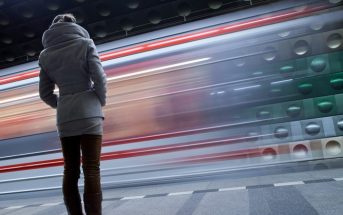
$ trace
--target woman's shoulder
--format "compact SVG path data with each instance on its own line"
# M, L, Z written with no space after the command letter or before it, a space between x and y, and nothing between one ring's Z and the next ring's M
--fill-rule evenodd
M46 54L46 49L43 49L40 53L38 58L38 62L41 63L42 62L44 57Z
M93 42L94 43L92 39L86 38L78 38L72 41L69 42L73 44L76 46L92 46Z

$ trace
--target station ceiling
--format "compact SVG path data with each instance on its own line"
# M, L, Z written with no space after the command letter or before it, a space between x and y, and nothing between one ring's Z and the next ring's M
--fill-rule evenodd
M27 62L37 60L40 52L42 49L41 38L43 33L50 25L55 16L62 13L71 13L75 15L78 23L88 30L93 40L98 44L131 36L167 27L205 18L267 3L273 0L24 0L0 0L0 69Z

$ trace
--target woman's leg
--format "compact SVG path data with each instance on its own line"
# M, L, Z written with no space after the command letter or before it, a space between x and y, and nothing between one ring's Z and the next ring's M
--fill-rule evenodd
M82 135L81 138L82 162L83 171L84 175L84 196L85 210L87 215L101 215L102 212L101 207L102 197L102 193L100 179L100 159L102 139L102 135Z
M82 208L80 196L78 186L78 180L80 176L80 136L74 136L70 137L65 137L61 138L61 142L63 155L64 159L64 168L63 185L63 189L64 201L69 215L82 215Z

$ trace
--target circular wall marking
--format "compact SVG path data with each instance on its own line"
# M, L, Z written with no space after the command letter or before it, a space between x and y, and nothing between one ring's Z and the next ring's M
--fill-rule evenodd
M286 113L287 111L287 115L293 117L299 116L299 115L301 111L301 107L299 106L291 105L293 106L288 107Z
M101 16L106 17L110 15L111 15L111 11L109 6L103 3L99 3L96 7L97 13Z
M340 119L337 123L337 127L341 130L343 131L343 119Z
M154 10L152 11L150 11L148 15L148 19L151 24L158 24L160 23L162 19L160 13Z
M332 102L328 101L323 101L319 103L318 102L317 106L320 112L324 113L328 113L332 110L334 106Z
M311 29L317 31L322 29L324 25L323 21L319 20L314 20L314 21L310 26Z
M266 61L270 62L274 60L275 60L277 52L275 48L271 47L267 47L264 51L267 53L263 54L263 59Z
M279 126L281 127L277 127L274 131L274 136L277 138L284 138L288 137L289 133L288 129L284 128L286 127Z
M7 36L3 36L5 37L1 38L2 43L3 43L7 45L12 44L13 43L13 39Z
M191 7L188 3L184 2L181 2L177 7L178 14L183 17L185 17L191 14Z
M293 155L297 158L303 158L308 156L308 149L305 145L301 144L299 144L293 147Z
M131 31L134 27L132 20L128 18L123 18L120 22L121 28L125 31Z
M326 152L331 155L337 155L341 153L342 152L342 148L340 143L335 140L330 140L330 141L326 143L325 148Z
M210 8L215 10L220 8L221 6L222 8L223 2L222 0L209 0L208 3L209 8Z
M239 59L235 61L235 65L238 67L243 67L245 64L246 63L244 59Z
M280 71L282 74L286 73L290 73L295 71L294 67L290 65L286 65L288 66L284 66L280 68Z
M267 148L263 150L262 155L263 160L268 161L276 159L277 155L277 153L275 149L271 148Z
M30 38L31 38L35 37L35 33L32 29L27 27L24 27L21 29L25 37Z
M303 94L307 94L311 93L313 89L313 85L310 83L304 83L302 84L301 84L298 86L298 90Z
M321 129L320 125L316 124L318 123L310 122L312 123L308 123L305 128L305 132L310 135L315 135L319 133Z
M310 66L311 70L315 72L322 72L326 67L326 62L323 58L317 57L315 58L311 61Z
M34 16L34 12L32 8L25 5L21 5L17 7L17 9L21 16L23 16L25 18L32 18Z
M10 52L6 51L4 52L3 53L4 57L5 55L5 60L9 62L13 62L15 59L14 55Z
M264 119L269 118L271 115L270 111L264 110L262 110L257 113L257 118L262 119L260 118Z
M280 32L278 35L283 38L289 36L290 35L290 31L286 31L284 32Z
M56 11L56 10L60 9L60 4L59 0L45 0L46 7L50 10L52 11Z
M107 32L104 26L97 26L94 28L95 34L96 36L102 38L106 36L107 36Z
M339 90L343 89L343 79L341 78L334 78L336 79L331 79L330 81L330 85L333 89L338 90Z
M335 49L341 46L342 44L342 36L340 34L336 33L332 34L327 38L327 46L332 49Z
M140 2L137 0L129 0L129 2L128 0L126 4L127 6L127 7L131 9L135 9L139 7Z
M310 48L309 43L304 40L301 40L297 41L294 45L294 53L297 55L301 56L307 54L309 52Z

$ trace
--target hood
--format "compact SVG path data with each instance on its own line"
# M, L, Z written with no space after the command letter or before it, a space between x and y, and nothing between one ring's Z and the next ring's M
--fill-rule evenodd
M50 26L49 29L44 32L42 38L42 43L44 48L47 48L54 45L71 40L79 38L90 38L89 33L84 28L79 25L75 23L65 22L59 22L61 23L56 23Z

